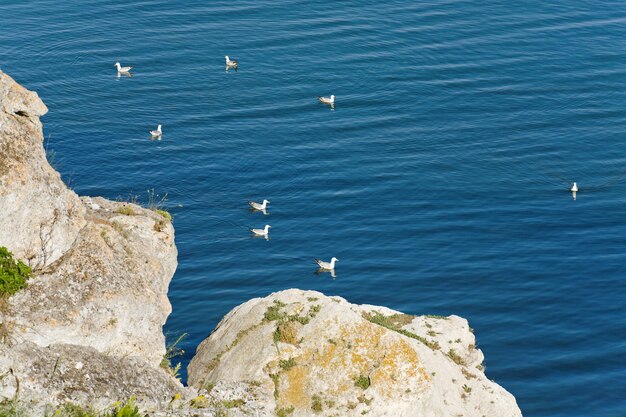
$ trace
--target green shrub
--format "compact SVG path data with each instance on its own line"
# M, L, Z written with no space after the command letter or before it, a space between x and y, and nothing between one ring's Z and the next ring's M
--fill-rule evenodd
M279 311L281 307L277 306L271 306L267 308L267 310L264 315L264 319L267 321L274 321L282 319L285 315Z
M229 408L238 408L242 407L245 403L246 402L242 399L237 399L233 400L224 400L221 402L224 407Z
M163 217L170 222L172 221L172 217L170 213L166 210L160 209L155 209L154 211L159 214Z
M284 370L288 370L296 366L296 362L295 358L290 358L287 360L280 360L279 363L280 367Z
M166 346L166 351L160 364L161 367L165 369L170 371L175 378L179 378L179 375L181 364L179 363L172 367L172 359L176 357L184 355L185 351L178 346L188 335L187 333L183 333L173 342Z
M396 314L389 316L385 316L378 312L373 312L371 313L363 313L364 318L373 323L411 338L418 340L433 350L439 350L441 345L435 340L428 340L425 338L400 327L407 324L413 320L414 316L402 314Z
M311 398L312 402L311 405L311 409L316 412L319 412L323 410L323 407L321 399L318 395L313 395Z
M294 406L291 406L287 408L281 408L276 411L276 413L277 417L286 417L294 412L295 410Z
M447 354L448 357L454 362L458 365L466 366L466 364L463 358L459 355L458 355L454 349L450 349Z
M54 416L59 417L96 417L100 414L90 408L84 408L79 405L71 403L66 403L59 409L54 413Z
M31 268L19 260L15 260L12 253L5 247L0 247L0 297L4 297L12 295L22 289L26 288L28 279L32 276L32 272Z
M0 404L0 417L27 417L26 412L15 402L12 401Z
M132 397L123 404L117 406L107 414L107 417L140 417L139 409L136 405L136 397Z
M368 388L371 384L370 377L361 375L356 378L354 382L355 386L360 388L364 390Z
M127 206L123 206L118 208L115 210L116 213L126 215L131 216L136 214L134 210L131 207Z

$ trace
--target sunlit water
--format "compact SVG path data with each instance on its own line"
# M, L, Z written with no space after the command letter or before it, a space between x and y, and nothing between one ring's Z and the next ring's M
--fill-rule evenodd
M625 147L626 117L626 9L623 2L523 1L460 2L364 1L328 2L289 1L273 2L229 0L220 2L108 1L3 1L0 5L0 68L43 97L51 112L43 118L47 150L66 182L82 195L100 195L113 199L137 195L146 203L149 189L168 197L166 205L173 214L180 262L168 293L174 309L165 329L172 334L186 332L184 366L224 313L249 298L292 287L318 290L357 303L379 304L414 314L455 314L468 318L486 356L487 374L515 395L525 416L624 416L626 412L626 295ZM313 258L339 258L336 280L328 274L317 275ZM248 212L246 201L270 199L270 215ZM246 227L260 227L271 223L270 240L251 239ZM114 62L135 66L133 78L116 77ZM316 95L337 95L335 110L316 102ZM224 54L239 60L239 71L224 71ZM163 124L163 141L150 141L148 131ZM566 189L574 179L581 189L575 202Z

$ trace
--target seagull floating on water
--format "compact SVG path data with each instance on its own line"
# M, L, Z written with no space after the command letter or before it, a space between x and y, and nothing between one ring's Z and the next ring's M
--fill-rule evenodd
M256 210L263 211L265 211L267 207L267 204L271 202L265 199L264 199L262 203L263 204L261 204L251 201L248 202L251 207Z
M268 238L269 228L271 228L271 226L269 225L265 225L264 229L250 229L250 230L254 235L259 236L263 236L267 239Z
M317 97L320 102L324 104L334 105L335 96L333 95L329 96L331 97L325 97L319 96Z
M574 182L570 189L571 193L572 191L572 196L575 201L576 199L576 194L579 190L576 182Z
M337 258L333 257L330 262L325 262L318 259L314 260L319 266L322 269L331 271L334 270L335 264L335 262L339 261Z
M134 67L130 66L122 67L118 61L115 65L117 67L117 71L120 73L127 73Z
M151 130L150 133L153 138L161 138L162 134L162 129L161 131L162 125L159 124L157 128L157 130Z
M225 58L226 62L226 67L228 68L232 68L236 69L238 68L238 64L237 60L231 60L226 54Z

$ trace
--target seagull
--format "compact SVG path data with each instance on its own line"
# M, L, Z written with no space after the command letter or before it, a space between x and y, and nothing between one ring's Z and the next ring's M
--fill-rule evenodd
M579 190L576 182L574 182L570 189L571 193L572 191L572 196L575 201L576 199L576 194Z
M318 259L314 260L319 266L322 269L326 270L333 271L335 266L335 262L339 261L337 258L333 257L330 262L325 262Z
M228 68L232 68L237 69L238 67L238 62L235 60L230 60L228 55L225 56L226 63L226 67Z
M254 235L259 236L263 236L267 239L268 238L269 228L271 228L271 226L269 225L265 225L264 229L250 229L250 230Z
M127 73L133 68L132 66L122 67L118 61L115 65L117 68L118 73Z
M264 199L262 204L261 204L251 201L248 202L251 207L256 210L263 211L267 208L267 204L271 202L269 201Z
M162 134L162 129L161 131L162 125L159 124L157 128L157 130L151 130L150 133L153 138L161 138Z
M317 97L320 102L324 104L334 105L335 96L333 95L329 96L331 97L323 97L319 96Z

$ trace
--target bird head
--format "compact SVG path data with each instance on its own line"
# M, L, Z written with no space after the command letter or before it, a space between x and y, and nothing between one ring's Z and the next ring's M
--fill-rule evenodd
M338 262L339 260L335 257L334 257L330 260L333 261Z

